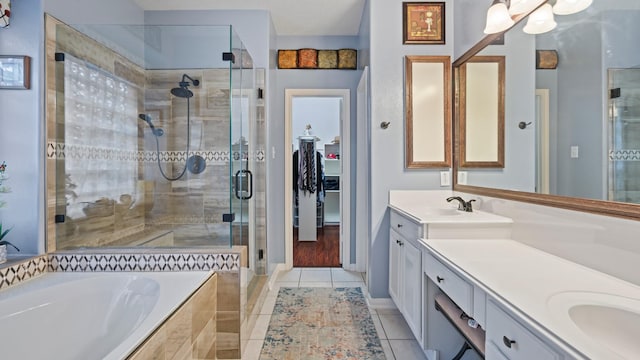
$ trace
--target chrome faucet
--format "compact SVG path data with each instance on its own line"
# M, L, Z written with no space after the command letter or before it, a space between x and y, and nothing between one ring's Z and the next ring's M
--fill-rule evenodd
M456 197L450 197L445 200L448 202L450 202L454 200L457 200L459 204L458 205L458 210L468 212L473 212L472 203L473 202L477 200L473 199L466 201L460 197L458 196L454 196Z

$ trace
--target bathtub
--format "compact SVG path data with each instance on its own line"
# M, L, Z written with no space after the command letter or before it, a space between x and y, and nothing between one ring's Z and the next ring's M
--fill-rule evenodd
M139 345L213 273L212 272L130 272L90 273L68 272L50 273L7 289L0 291L0 359L124 359Z

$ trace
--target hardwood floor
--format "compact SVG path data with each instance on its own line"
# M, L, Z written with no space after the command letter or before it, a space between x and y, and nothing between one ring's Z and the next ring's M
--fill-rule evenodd
M340 251L339 245L340 229L340 225L332 225L318 228L317 233L317 241L298 241L298 229L294 227L293 232L293 263L294 267L341 267L339 255Z

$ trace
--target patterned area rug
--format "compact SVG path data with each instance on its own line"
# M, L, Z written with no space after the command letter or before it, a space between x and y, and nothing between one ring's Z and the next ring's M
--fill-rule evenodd
M262 360L292 360L296 359L313 360L344 359L375 359L384 360L385 356L372 319L360 288L280 288L264 342L260 358Z

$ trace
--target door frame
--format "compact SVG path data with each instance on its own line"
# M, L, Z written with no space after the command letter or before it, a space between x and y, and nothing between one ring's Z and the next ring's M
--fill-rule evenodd
M285 207L284 211L285 221L285 268L290 270L293 266L293 195L291 189L293 189L293 168L290 160L293 156L292 147L292 113L293 97L342 97L340 122L341 155L340 194L340 206L342 210L340 214L340 258L343 268L349 269L351 254L350 250L351 244L350 224L351 220L350 201L351 197L350 184L350 159L350 89L285 89L285 132L284 136L285 152Z

